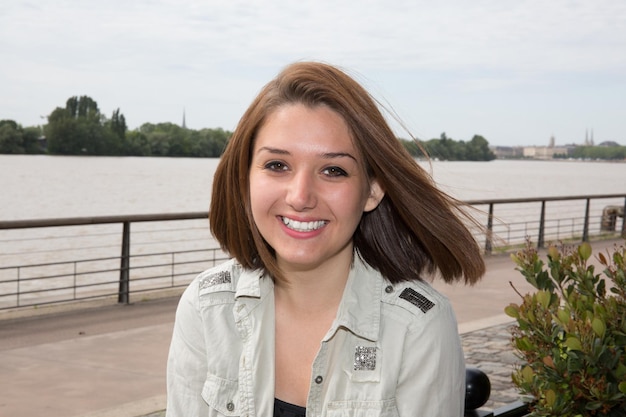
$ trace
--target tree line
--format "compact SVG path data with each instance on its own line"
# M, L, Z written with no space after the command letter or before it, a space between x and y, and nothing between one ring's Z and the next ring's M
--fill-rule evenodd
M447 137L445 132L441 134L439 139L432 139L425 141L410 141L405 139L401 139L403 144L410 154L417 158L427 156L433 159L442 160L469 161L490 161L496 158L495 154L490 150L488 141L483 137L479 135L474 135L470 141L466 142L462 140L457 141Z
M172 123L145 123L135 130L128 130L125 118L119 108L113 111L111 117L107 117L101 113L95 100L88 96L72 96L66 102L65 107L56 107L49 116L43 128L35 127L23 128L12 120L0 120L0 153L6 154L43 153L58 155L161 156L180 157L220 157L232 133L221 128L194 130L184 128ZM426 141L412 141L400 139L407 150L415 157L429 156L441 160L463 160L486 161L495 159L495 155L489 150L489 144L483 136L476 135L468 142L452 140L443 133L440 138Z
M135 130L128 130L125 119L119 108L113 111L110 118L101 113L95 100L87 96L75 97L67 99L65 107L57 107L48 117L47 123L42 128L36 127L23 128L12 120L0 120L0 153L6 154L43 153L55 155L95 155L118 156L161 156L184 157L220 157L231 134L221 128L194 130L184 128L172 123L145 123Z
M564 158L586 159L595 160L626 160L626 146L579 146L574 149L570 155L562 156ZM558 158L556 154L554 158Z

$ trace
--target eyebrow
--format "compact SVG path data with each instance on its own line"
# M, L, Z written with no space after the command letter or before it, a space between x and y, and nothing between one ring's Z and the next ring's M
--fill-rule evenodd
M321 157L325 159L346 158L350 158L357 162L358 162L356 158L351 154L346 152L328 152L323 154L322 152ZM260 148L257 152L258 154L262 151L266 151L273 154L284 155L290 155L289 151L282 149L265 146Z

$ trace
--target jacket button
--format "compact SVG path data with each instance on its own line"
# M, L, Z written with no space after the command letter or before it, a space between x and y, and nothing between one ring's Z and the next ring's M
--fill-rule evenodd
M393 286L390 285L386 287L385 290L386 293L392 293L393 291Z
M317 384L321 384L323 381L323 377L318 375L315 379L315 383Z
M228 411L232 412L233 411L235 407L233 402L229 402L226 407Z

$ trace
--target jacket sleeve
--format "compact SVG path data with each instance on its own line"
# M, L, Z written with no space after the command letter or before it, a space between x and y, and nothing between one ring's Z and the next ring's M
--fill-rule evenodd
M167 364L167 404L166 417L199 416L208 414L207 405L201 395L207 372L206 350L201 316L199 306L197 281L194 281L186 290L182 296L177 309L172 339Z
M432 417L462 417L464 413L465 391L465 364L455 316L449 303L446 299L445 302L439 302L437 307L430 310L416 323L416 327L406 334L403 351L403 367L399 375L396 396L398 410L401 417L427 416Z

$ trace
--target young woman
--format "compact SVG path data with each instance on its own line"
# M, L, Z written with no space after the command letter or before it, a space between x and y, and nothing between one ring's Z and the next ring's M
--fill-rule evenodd
M465 394L465 367L455 319L450 303L423 279L436 274L449 283L461 279L474 284L485 271L480 251L468 229L460 203L441 192L397 140L371 96L354 79L329 64L300 62L290 65L266 85L242 117L215 172L210 212L211 231L232 260L198 275L185 292L179 304L168 363L168 417L197 416L420 416L462 417Z

